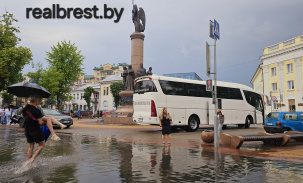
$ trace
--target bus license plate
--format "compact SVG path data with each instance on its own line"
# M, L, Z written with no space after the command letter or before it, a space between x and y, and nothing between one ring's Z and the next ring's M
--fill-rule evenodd
M272 126L274 124L270 123L268 123L266 124Z
M64 125L65 124L69 123L69 121L63 121Z
M143 122L143 118L138 118L138 122Z

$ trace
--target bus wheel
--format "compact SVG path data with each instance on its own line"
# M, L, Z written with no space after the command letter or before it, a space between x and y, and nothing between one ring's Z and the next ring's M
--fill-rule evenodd
M249 128L251 123L251 119L248 117L246 117L245 124L245 128Z
M197 117L193 116L191 117L190 117L188 122L187 131L192 131L190 132L196 131L197 131L197 130L199 127L199 119Z

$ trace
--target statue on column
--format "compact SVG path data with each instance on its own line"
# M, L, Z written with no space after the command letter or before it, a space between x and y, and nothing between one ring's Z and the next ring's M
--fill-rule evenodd
M139 11L137 5L133 5L132 15L132 19L135 26L135 32L144 32L145 28L146 20L145 16L145 12L144 12L143 8L141 8L140 6ZM141 23L142 21L142 25Z
M146 75L146 70L143 66L143 63L141 63L139 68L137 69L137 73L136 77L146 76L144 75Z
M121 73L121 77L123 77L123 81L124 89L128 88L126 86L127 69L124 65L123 69L123 73Z
M147 75L152 75L152 67L149 67L149 69L146 74Z
M135 74L133 68L132 70L132 65L129 65L128 67L126 79L125 84L125 89L126 91L130 91L134 90L134 84Z

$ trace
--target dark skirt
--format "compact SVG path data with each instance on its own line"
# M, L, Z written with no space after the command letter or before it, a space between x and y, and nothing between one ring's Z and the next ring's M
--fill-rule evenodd
M171 126L162 126L162 135L167 135L171 134Z

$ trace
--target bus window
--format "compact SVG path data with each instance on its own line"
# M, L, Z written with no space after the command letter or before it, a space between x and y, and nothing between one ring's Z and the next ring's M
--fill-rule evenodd
M157 89L153 82L154 81L146 80L142 80L137 82L136 81L134 89L134 93L138 93L153 92L157 92Z
M243 90L246 100L248 103L256 108L256 110L261 111L263 111L263 104L262 99L260 95L256 93L244 90Z

